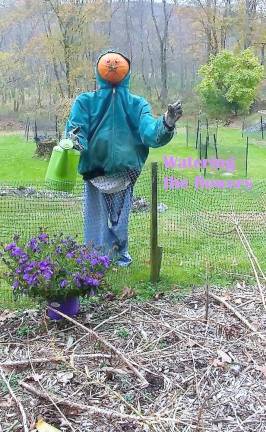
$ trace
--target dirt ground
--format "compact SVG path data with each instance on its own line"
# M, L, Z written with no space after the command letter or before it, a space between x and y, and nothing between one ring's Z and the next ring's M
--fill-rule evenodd
M137 431L201 431L216 432L265 431L266 419L266 365L265 361L266 325L266 312L263 306L263 293L256 287L248 286L240 280L235 286L225 292L212 287L208 290L198 289L186 296L181 296L176 288L168 298L157 293L156 299L149 302L139 302L129 299L122 301L107 294L103 303L82 305L82 310L75 321L63 320L59 322L53 322L46 318L44 311L32 310L21 312L2 311L0 315L0 372L0 432L35 430L35 422L38 417L62 431L126 432Z

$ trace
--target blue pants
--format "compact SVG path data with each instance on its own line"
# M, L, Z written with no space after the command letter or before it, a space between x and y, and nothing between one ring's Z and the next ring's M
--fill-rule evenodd
M129 215L131 207L133 191L133 184L129 185L126 190L111 194L106 194L101 192L89 181L84 181L84 232L85 244L98 248L112 259L114 259L119 266L127 266L132 263L132 259L128 252L128 227Z

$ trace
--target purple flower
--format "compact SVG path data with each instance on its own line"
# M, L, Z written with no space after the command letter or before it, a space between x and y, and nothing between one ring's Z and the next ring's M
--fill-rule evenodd
M32 271L36 266L37 262L36 264L36 261L33 261L31 262L26 266L25 271L28 272Z
M81 276L78 272L77 274L75 274L74 278L74 282L77 287L80 288L81 286Z
M42 273L43 277L47 280L50 280L51 279L53 275L53 271L51 270L47 270Z
M38 243L36 238L32 238L27 244L27 247L31 249L34 253L35 252L38 250Z
M14 289L17 289L19 286L19 281L18 280L14 280L13 285L12 285Z
M110 265L111 261L109 257L107 256L100 256L99 259L100 263L104 265L105 268L108 268Z
M90 276L85 276L84 281L85 285L90 286L99 286L100 282L99 280L94 278Z
M23 277L23 278L27 283L29 285L33 285L36 281L36 276L28 273L25 273Z
M91 261L90 261L93 266L94 266L100 263L99 259L97 258L92 258Z
M55 250L57 254L61 254L62 252L62 248L59 246L57 246Z
M23 255L25 255L24 251L20 248L16 246L17 247L12 248L11 253L12 256L17 257L23 257Z
M8 251L13 249L18 246L16 244L16 243L13 242L9 244L3 249L6 251Z
M20 264L25 264L27 262L28 258L29 258L27 254L23 252L24 253L20 256L19 263Z
M64 288L68 285L68 281L64 279L64 281L63 279L60 283L60 287L62 288Z
M43 242L47 243L49 238L49 236L45 233L41 233L40 235L39 233L38 239L42 242Z
M44 261L40 261L39 264L40 271L41 270L46 270L51 265L49 261L45 260Z
M70 259L74 257L74 253L72 252L68 252L66 255L66 257Z

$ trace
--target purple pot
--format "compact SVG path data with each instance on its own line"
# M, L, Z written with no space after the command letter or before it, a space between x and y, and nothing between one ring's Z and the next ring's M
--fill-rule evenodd
M69 297L69 298L62 300L56 300L48 302L48 306L51 306L52 308L57 310L69 316L73 316L77 315L80 309L80 302L79 297ZM50 319L55 320L60 320L64 318L60 316L60 315L53 311L49 309L47 309L47 314Z

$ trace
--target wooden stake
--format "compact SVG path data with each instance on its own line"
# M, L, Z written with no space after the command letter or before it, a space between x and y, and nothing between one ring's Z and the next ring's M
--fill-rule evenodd
M158 282L159 278L162 256L162 247L158 247L158 220L157 197L158 175L158 165L156 161L151 164L151 193L152 197L151 202L151 215L150 238L150 279L152 283Z

